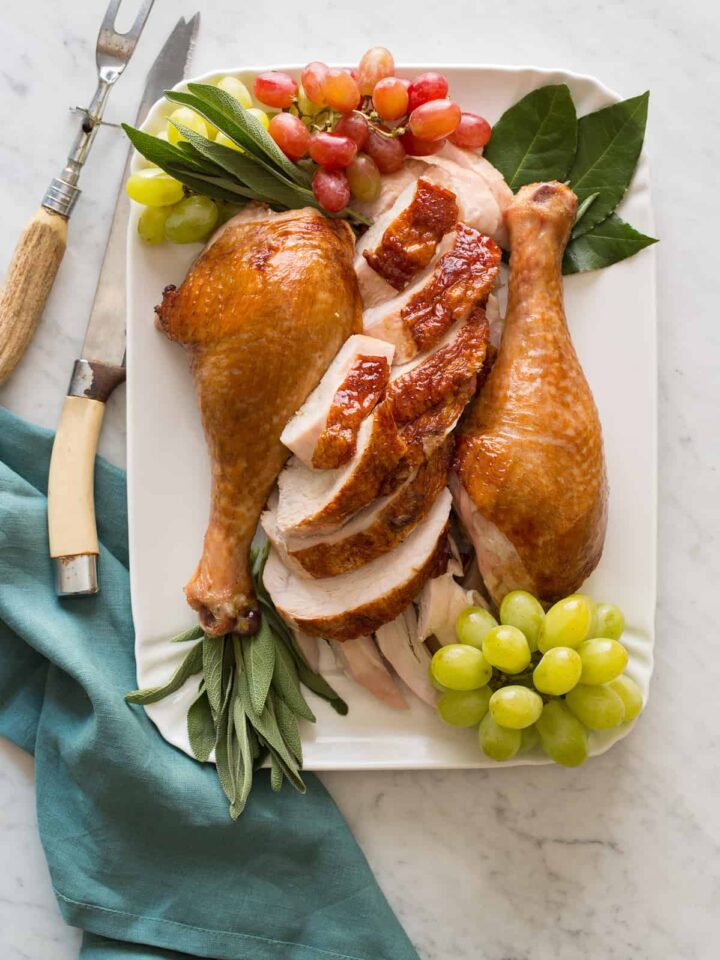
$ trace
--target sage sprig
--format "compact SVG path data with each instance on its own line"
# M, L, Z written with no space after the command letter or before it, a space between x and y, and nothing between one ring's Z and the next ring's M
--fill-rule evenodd
M193 675L202 674L197 693L188 709L187 722L188 737L194 756L201 762L209 762L213 752L219 781L228 800L230 816L236 820L244 809L252 787L254 771L269 759L271 788L278 791L286 778L300 793L306 790L301 774L303 759L299 720L314 722L315 716L301 691L304 685L329 702L338 713L347 714L347 705L321 676L312 671L274 607L262 581L268 546L252 554L252 574L263 615L260 630L253 636L228 635L214 638L195 627L174 638L173 643L197 640L167 683L161 686L129 693L126 700L137 705L154 703L175 692Z
M649 98L648 93L613 104L577 119L569 88L563 83L537 88L508 109L496 123L484 154L503 174L510 187L515 191L525 184L542 180L567 181L578 197L579 205L570 241L565 252L563 271L567 274L603 268L630 256L657 241L637 231L614 214L631 182L643 145Z
M181 182L190 191L237 204L244 204L251 200L263 201L276 210L297 209L309 206L322 211L326 216L344 218L356 224L368 225L371 221L350 207L335 214L322 210L311 189L311 173L305 166L291 161L285 156L258 120L233 97L217 87L207 84L189 83L187 91L165 91L166 100L191 108L239 147L238 151L202 136L175 121L171 121L184 139L175 145L123 123L123 128L136 150L147 159Z

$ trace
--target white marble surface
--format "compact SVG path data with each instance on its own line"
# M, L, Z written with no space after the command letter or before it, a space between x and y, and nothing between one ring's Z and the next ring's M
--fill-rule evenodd
M202 3L204 17L194 67L198 73L218 65L312 59L355 60L371 43L387 43L402 61L534 63L592 73L627 96L652 88L648 145L652 161L659 236L660 450L659 597L653 700L632 736L580 771L525 767L488 772L335 774L324 776L424 960L711 960L720 954L720 743L717 733L720 668L717 655L718 507L718 361L717 172L720 138L717 116L720 14L709 0L684 3L602 0L589 4L528 0L493 6L458 0L433 5L403 0L388 3L240 4L233 0ZM0 12L0 95L2 104L0 264L4 270L17 235L63 156L73 127L67 106L87 99L93 85L93 46L103 0L58 4L48 0L4 3ZM14 379L0 391L0 402L34 421L54 425L91 300L123 149L119 133L102 131L83 179L84 193L72 222L70 247L40 331ZM0 748L0 951L3 960L68 960L77 954L78 934L64 928L52 896L34 821L32 763L4 742ZM131 117L147 64L177 15L193 13L193 5L159 0L134 62L113 95L107 119ZM123 394L117 393L103 436L103 452L120 464L124 455Z

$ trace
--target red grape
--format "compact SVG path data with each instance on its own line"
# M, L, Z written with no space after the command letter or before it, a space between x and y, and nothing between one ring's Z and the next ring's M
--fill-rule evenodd
M269 126L269 132L274 141L286 156L292 160L298 160L307 154L310 143L310 135L308 129L298 117L291 114L283 112L272 117Z
M309 150L311 158L323 167L344 168L353 160L357 151L357 144L350 137L324 132L319 132L311 136Z
M376 163L369 155L360 152L347 168L346 173L352 194L359 200L365 202L372 202L379 196L381 185L381 175Z
M326 104L336 111L347 112L354 110L359 104L361 97L357 81L353 78L351 74L342 69L329 69L324 82L322 90Z
M449 85L447 80L443 75L433 72L427 72L417 76L411 83L409 89L409 112L413 111L416 107L426 102L437 99L442 99L447 96Z
M325 102L322 90L325 79L329 69L327 65L318 61L314 61L307 65L302 73L301 82L307 98L314 104L318 106L324 106Z
M341 116L335 126L334 131L337 134L348 137L353 140L357 145L358 149L362 149L368 137L369 127L367 119L362 114L356 113L346 113Z
M253 91L257 100L266 105L278 108L285 108L290 106L292 99L296 94L298 87L296 81L287 74L275 71L270 71L258 75L255 79L253 86Z
M400 79L392 77L388 77L379 81L374 88L372 96L374 109L382 119L391 121L401 119L408 111L408 91Z
M440 151L447 141L446 138L435 141L419 140L409 129L399 138L407 154L415 157L419 157L432 155Z
M384 136L371 127L365 147L365 152L370 155L378 167L381 173L386 174L399 170L403 163L406 154L402 144L398 138L392 138Z
M348 205L350 198L350 189L347 177L343 171L336 169L328 169L320 166L313 175L312 184L313 192L320 205L329 212L339 212Z
M409 127L412 133L419 139L433 141L442 139L452 134L458 126L461 118L461 112L459 107L454 101L447 99L437 99L422 104L411 113L409 120Z
M463 112L458 126L450 138L452 143L459 147L466 148L481 148L487 144L491 135L491 126L483 117L475 114Z
M360 61L358 75L358 81L362 95L367 96L372 94L377 83L386 77L392 76L395 68L393 56L385 47L374 47L365 52Z

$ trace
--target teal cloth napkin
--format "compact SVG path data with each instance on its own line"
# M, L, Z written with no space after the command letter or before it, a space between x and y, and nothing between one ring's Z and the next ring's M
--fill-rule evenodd
M308 774L305 797L286 789L276 796L262 772L240 821L232 823L213 769L195 762L164 742L141 708L127 706L122 695L136 685L129 592L125 474L98 460L96 486L102 592L96 597L60 601L54 595L46 529L46 483L52 436L0 409L0 733L35 755L38 823L54 889L65 920L85 931L81 955L86 960L179 960L188 956L231 960L418 960L415 952L381 892L345 821L318 779Z

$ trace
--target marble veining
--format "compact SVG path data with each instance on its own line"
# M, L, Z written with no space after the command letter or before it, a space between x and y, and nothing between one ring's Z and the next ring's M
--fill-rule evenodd
M350 822L384 889L425 960L714 960L720 938L720 747L716 723L720 663L714 655L718 577L718 377L716 156L720 155L720 127L717 122L719 13L709 0L690 0L682 7L657 0L600 0L579 6L550 0L519 0L510 7L451 0L440 6L400 0L392 3L245 4L216 0L202 5L203 22L193 68L197 74L218 66L325 59L354 61L371 43L386 43L403 62L533 63L591 73L626 96L652 89L648 139L659 233L660 417L659 599L652 699L631 737L578 771L531 767L490 771L330 774L323 777ZM4 4L0 16L0 97L3 108L0 173L3 195L0 268L4 270L19 232L64 158L75 121L67 107L87 100L94 86L93 43L104 3L83 0L70 5L41 0ZM71 222L69 249L40 330L20 369L0 391L0 402L34 421L54 426L91 302L123 158L121 134L109 127L99 136L83 178L83 195ZM3 960L69 960L77 954L78 933L64 927L52 896L35 823L32 762L3 741L0 750L0 951ZM133 117L145 70L177 15L194 13L194 5L158 0L135 59L111 96L108 120ZM111 403L102 439L102 452L116 463L124 463L124 395L120 390Z

